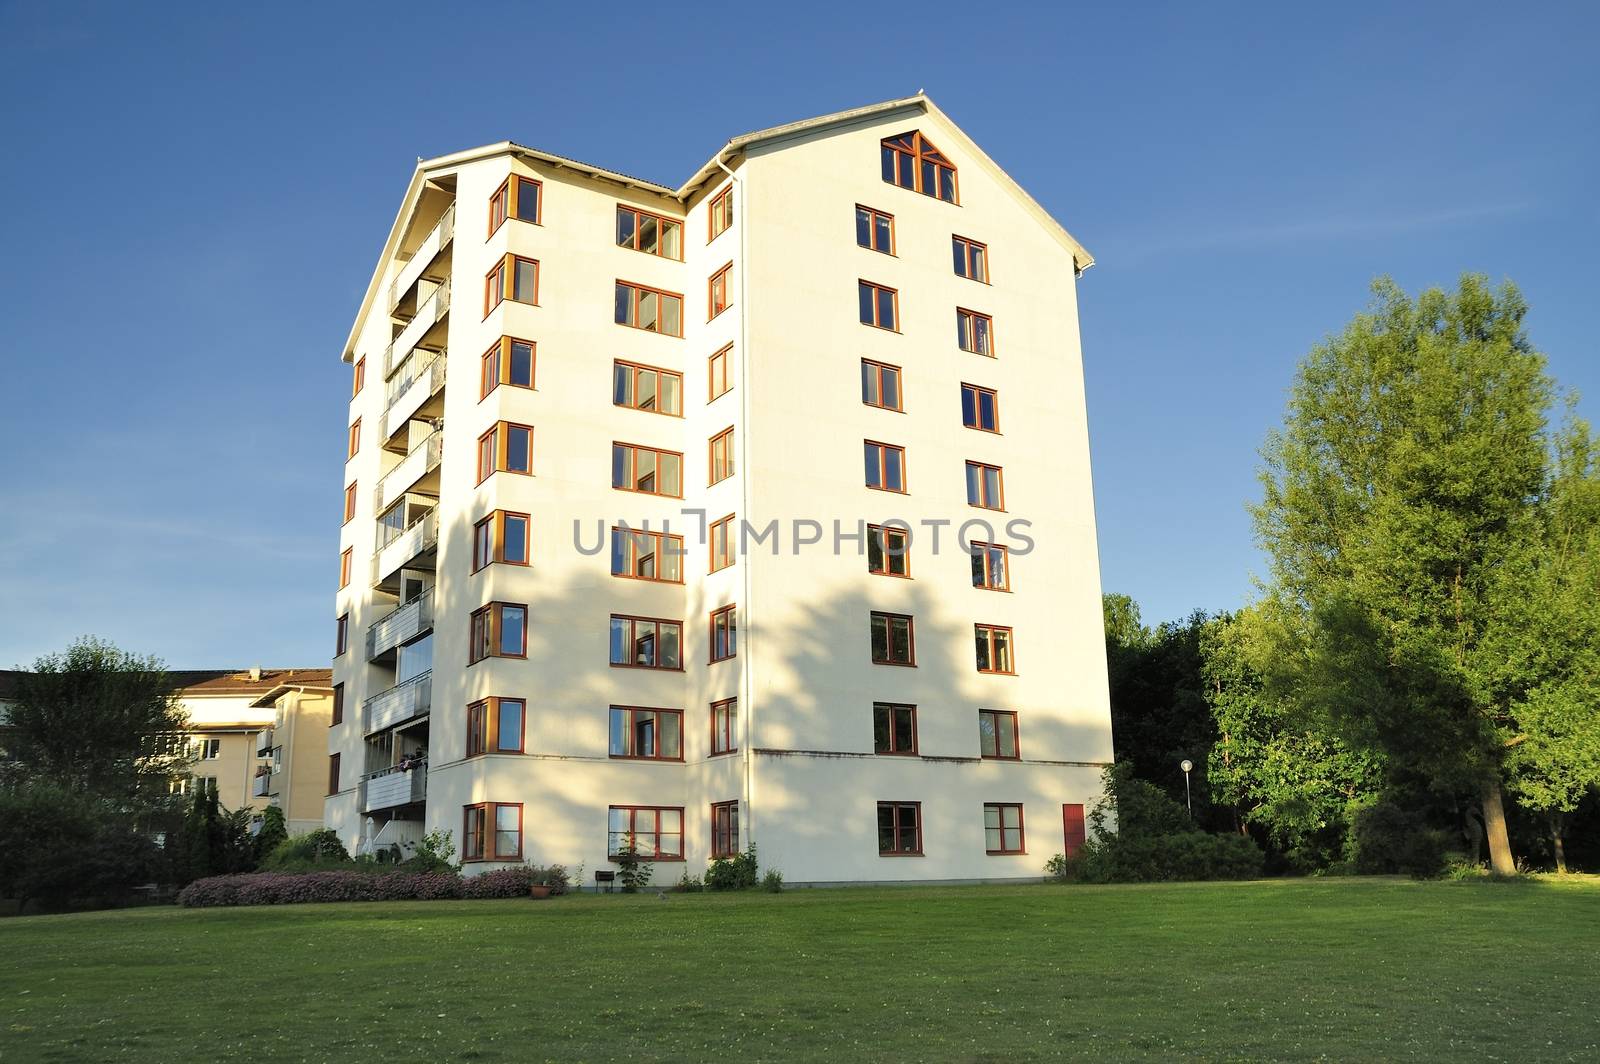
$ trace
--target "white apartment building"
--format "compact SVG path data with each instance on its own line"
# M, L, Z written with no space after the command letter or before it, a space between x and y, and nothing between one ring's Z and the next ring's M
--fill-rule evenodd
M372 849L444 829L473 868L526 860L602 869L630 840L666 885L750 844L792 883L1036 878L1049 856L1076 847L1112 751L1075 284L1091 256L923 94L738 136L676 189L506 142L418 163L343 352L353 366L326 820L352 848Z

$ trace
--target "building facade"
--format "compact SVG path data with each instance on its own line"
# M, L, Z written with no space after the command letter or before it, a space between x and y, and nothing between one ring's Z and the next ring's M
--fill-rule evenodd
M1075 284L1089 254L923 95L736 137L676 190L506 142L418 164L343 353L353 367L335 629L334 702L327 822L354 848L369 850L445 830L473 868L527 860L604 868L626 844L657 863L658 884L754 843L762 861L796 883L1027 878L1078 841L1112 749Z

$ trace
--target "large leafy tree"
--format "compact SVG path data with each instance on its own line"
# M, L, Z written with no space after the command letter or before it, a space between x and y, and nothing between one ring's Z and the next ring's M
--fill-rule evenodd
M127 804L143 799L163 799L182 761L180 738L188 722L159 660L134 656L90 636L74 642L64 653L42 656L20 680L16 699L10 710L7 745L16 769L27 779L43 780Z
M1375 283L1373 307L1310 353L1299 366L1284 426L1264 445L1263 500L1253 511L1259 538L1271 557L1273 592L1302 637L1283 659L1297 674L1299 698L1326 712L1353 746L1382 748L1393 765L1416 772L1441 791L1474 790L1481 800L1492 865L1502 875L1514 872L1502 798L1520 728L1515 678L1507 674L1496 627L1508 617L1504 574L1538 533L1552 450L1546 423L1555 388L1522 328L1527 308L1514 286L1492 289L1483 277L1466 276L1453 294L1432 288L1413 300L1388 279Z

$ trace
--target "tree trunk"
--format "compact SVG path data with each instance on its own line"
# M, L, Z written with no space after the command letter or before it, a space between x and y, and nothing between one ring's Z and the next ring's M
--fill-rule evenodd
M1485 778L1481 788L1481 796L1484 818L1484 827L1489 849L1491 870L1497 875L1512 876L1517 873L1509 844L1500 780L1496 775Z
M1565 875L1568 871L1564 853L1563 819L1561 813L1551 813L1550 821L1556 869L1559 874Z

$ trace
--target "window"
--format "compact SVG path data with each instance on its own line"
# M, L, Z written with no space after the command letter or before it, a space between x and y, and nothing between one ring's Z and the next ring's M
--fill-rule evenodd
M992 320L989 316L972 311L957 308L958 342L962 350L987 356L993 357Z
M974 542L970 545L972 586L976 588L1009 591L1009 549L1002 545Z
M905 460L904 451L901 447L868 440L864 442L865 482L868 488L905 493Z
M734 449L734 429L730 426L709 440L709 484L715 484L731 476L735 472Z
M347 548L341 553L340 561L339 590L343 589L349 585L351 576L353 548Z
M683 537L614 526L611 531L611 572L615 577L673 583L682 583Z
M354 365L353 376L352 399L361 392L364 386L365 376L366 359L364 355Z
M539 224L541 220L542 196L542 185L539 181L519 176L512 176L499 186L490 199L488 231L491 236L508 217Z
M711 804L711 855L713 859L731 858L739 855L739 821L737 800Z
M1000 467L967 460L966 465L967 495L969 504L978 507L1004 511L1002 471Z
M680 261L683 257L682 237L683 225L681 221L619 204L616 216L616 244L621 247Z
M196 741L193 750L193 757L197 760L216 760L220 757L221 743L220 738L204 738Z
M339 793L341 781L341 754L332 752L329 756L328 769L328 785L327 794L331 796Z
M874 736L874 752L878 754L901 755L917 755L916 706L886 703L873 703Z
M527 609L525 605L496 602L487 604L471 614L469 665L491 657L526 658Z
M610 619L609 641L610 663L614 666L681 670L681 622L677 621L617 615L612 615Z
M682 416L683 377L680 373L647 365L615 360L613 374L613 402L616 406L674 416Z
M342 682L333 686L332 710L330 726L342 725L344 713L344 698L345 686Z
M495 344L483 354L481 361L480 388L480 401L501 384L525 388L534 388L535 342L502 336Z
M1003 803L984 803L985 840L986 852L991 855L1025 853L1023 825L1023 808L1021 804Z
M881 141L881 173L884 181L951 203L958 203L957 171L953 164L918 130L894 136Z
M987 759L1019 759L1018 718L1015 712L983 709L979 711L980 756Z
M953 249L954 271L959 276L985 283L989 282L987 248L984 244L959 236L953 236Z
M613 487L620 490L682 498L681 468L683 456L679 453L620 443L613 443Z
M708 281L708 320L714 319L731 305L731 276L732 265L731 261L710 277Z
M1008 674L1014 673L1012 630L1005 627L977 624L975 628L975 640L977 669L981 672Z
M871 613L871 661L880 664L915 665L913 620L910 616L876 612Z
M733 344L730 344L708 357L708 402L712 401L731 390L733 386L731 372L731 353Z
M521 699L490 697L470 704L467 708L466 756L470 757L490 753L524 753L525 719L525 702Z
M737 751L737 730L738 718L737 699L727 699L710 704L711 737L710 751L713 756Z
M682 295L617 280L615 292L615 320L617 324L679 337L683 336L682 321Z
M361 418L358 417L349 427L348 434L347 461L355 456L359 451L361 431Z
M856 234L858 246L891 255L895 253L893 216L858 204L855 211L856 227Z
M998 402L997 391L970 384L964 383L961 386L961 397L963 426L991 432L998 432Z
M499 861L518 861L522 859L522 824L523 808L520 803L482 803L464 807L464 823L462 857L464 861L494 860Z
M733 187L731 183L710 201L708 208L708 244L733 224Z
M532 426L498 421L491 429L479 438L477 469L477 482L481 483L494 473L500 471L531 476L531 455L534 430Z
M535 306L538 302L539 263L535 260L508 254L486 275L485 286L484 317L506 299Z
M531 517L526 514L497 510L474 525L473 573L493 563L498 563L527 566L530 560L530 535Z
M714 663L735 657L737 652L737 629L736 606L728 605L712 612L710 616L710 662Z
M861 323L893 331L898 331L898 291L862 279L858 284L859 308Z
M336 631L336 647L335 656L341 656L346 652L348 645L349 614L347 613L337 618Z
M895 411L902 410L900 379L901 372L899 367L870 360L863 358L861 366L862 402L867 405Z
M709 572L715 572L731 566L735 560L734 515L730 515L711 524L709 528L710 555Z
M640 860L679 860L683 858L682 835L683 807L650 807L610 806L608 818L608 856L615 857L630 844Z
M610 758L682 761L682 712L677 710L611 706L610 711L610 730L609 753Z
M357 482L352 482L345 488L343 522L348 523L355 515L357 507Z
M890 576L909 577L909 558L910 534L908 529L869 525L867 543L868 568L870 573Z
M1074 856L1086 842L1085 810L1083 804L1063 804L1064 852L1067 857Z
M878 802L877 808L879 855L892 856L920 856L922 852L920 813L920 802Z

